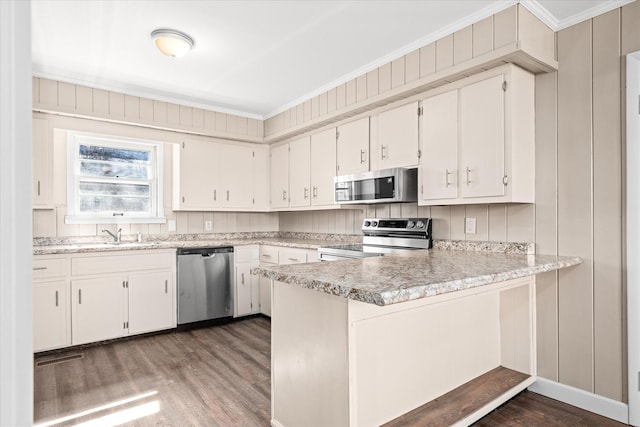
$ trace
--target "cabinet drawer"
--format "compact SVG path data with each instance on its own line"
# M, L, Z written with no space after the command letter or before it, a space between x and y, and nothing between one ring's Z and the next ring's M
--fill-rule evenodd
M66 258L48 258L42 259L38 257L33 257L33 270L32 274L33 280L37 280L58 277L63 277L67 274Z
M120 272L148 270L163 269L171 269L176 262L175 253L171 252L133 254L128 251L120 255L105 255L86 257L80 257L72 258L71 265L72 275L87 275L108 274Z
M260 251L260 262L266 263L279 264L279 248L275 247L267 246L261 246Z
M296 249L280 249L280 256L279 263L283 265L290 264L303 263L307 263L307 254L306 250Z
M258 245L249 245L247 246L242 246L234 247L234 258L235 262L250 262L258 259L259 252Z

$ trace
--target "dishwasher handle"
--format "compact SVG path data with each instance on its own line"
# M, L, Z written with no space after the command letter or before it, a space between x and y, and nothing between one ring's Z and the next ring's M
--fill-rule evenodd
M177 255L200 255L204 257L213 257L213 255L220 253L234 253L233 247L204 247L202 248L181 248L177 249Z

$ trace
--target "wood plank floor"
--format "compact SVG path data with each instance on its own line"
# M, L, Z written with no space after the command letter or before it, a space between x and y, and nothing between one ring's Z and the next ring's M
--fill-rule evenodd
M183 332L143 337L49 355L36 357L36 364L56 358L82 353L83 358L34 368L34 416L36 424L62 426L101 421L100 425L157 426L269 426L270 414L270 320L261 316L223 325ZM524 392L476 423L477 426L622 426L613 421L530 392ZM416 418L412 425L428 426Z

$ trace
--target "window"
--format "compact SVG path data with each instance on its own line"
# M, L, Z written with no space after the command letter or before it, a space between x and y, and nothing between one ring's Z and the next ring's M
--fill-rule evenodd
M68 132L68 212L65 223L163 223L162 182L162 143L151 142L72 132Z

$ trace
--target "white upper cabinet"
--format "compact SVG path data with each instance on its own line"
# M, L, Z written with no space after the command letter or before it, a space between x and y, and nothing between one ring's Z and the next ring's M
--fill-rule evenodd
M224 210L248 211L269 209L269 147L256 145L223 143L212 141L185 140L173 148L173 210L201 211Z
M371 116L372 142L371 169L374 170L398 167L416 167L419 162L418 152L419 148L418 120L419 116L418 105L417 101L382 112L376 116Z
M446 199L456 198L458 193L457 187L458 183L457 175L458 163L457 155L458 137L458 91L454 90L426 99L423 103L421 150L425 154L421 159L419 174L420 183L419 192L419 198L423 200Z
M310 165L310 137L307 136L290 142L289 161L289 168L290 178L289 182L290 194L290 207L299 207L310 206L311 202Z
M337 128L337 162L337 175L345 175L368 171L370 154L369 147L369 132L370 134L369 116L361 119L342 125Z
M315 134L311 136L310 162L311 168L311 205L316 206L334 205L334 178L336 174L336 128L331 129Z
M419 205L491 203L533 203L535 198L535 154L534 75L513 65L505 65L457 82L439 90L438 94L424 100L422 105L424 113L421 123L421 140L422 154L419 170L420 190Z
M220 178L222 183L222 206L228 208L248 209L253 207L253 149L248 146L233 145L221 144Z
M174 148L174 189L173 187L174 197L173 210L211 210L221 206L221 190L219 178L220 156L220 143L186 140Z
M502 180L505 175L505 131L504 126L505 122L504 95L503 87L504 75L498 75L464 87L459 90L460 102L460 152L461 180L460 190L462 198L483 197L497 197L505 195L505 185Z
M53 157L52 131L49 127L49 123L48 119L34 114L32 124L32 187L32 203L34 208L52 208L52 189L53 173L52 169Z
M253 152L253 206L254 210L258 210L265 211L269 210L270 190L270 182L269 178L270 174L270 168L269 147L266 146L262 147L254 147Z
M272 148L270 154L270 196L271 208L281 208L289 206L289 144L284 144Z

